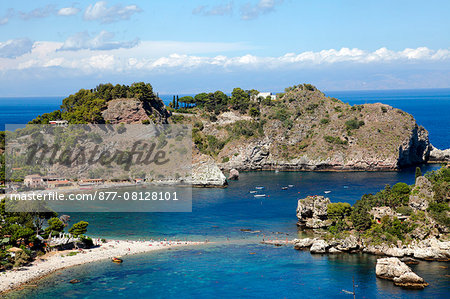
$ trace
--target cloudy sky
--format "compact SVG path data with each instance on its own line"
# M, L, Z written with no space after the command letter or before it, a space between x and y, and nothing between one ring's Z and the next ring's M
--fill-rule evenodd
M21 0L0 2L0 96L38 96L67 95L81 88L90 88L105 82L130 84L135 81L150 82L159 93L192 93L220 89L228 92L235 86L278 92L290 85L309 82L324 90L450 88L450 1L381 0L373 1L347 0L161 0L140 0L74 1Z

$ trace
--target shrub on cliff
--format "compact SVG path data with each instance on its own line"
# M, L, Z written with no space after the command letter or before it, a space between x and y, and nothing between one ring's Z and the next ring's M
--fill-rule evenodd
M328 142L329 143L340 145L347 145L348 143L348 141L346 140L342 140L342 139L338 137L328 136L324 136L324 140Z
M347 130L351 130L358 129L365 124L363 120L359 121L355 118L350 120L349 120L345 122L346 128Z

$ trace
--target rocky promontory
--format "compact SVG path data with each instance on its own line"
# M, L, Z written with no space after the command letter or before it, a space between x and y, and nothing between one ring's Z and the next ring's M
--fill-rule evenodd
M219 92L199 95L192 99L197 105L173 110L178 113L171 118L174 123L192 124L194 142L199 151L212 157L222 170L227 171L234 169L247 171L256 170L394 170L409 166L438 160L449 161L450 157L435 150L430 143L427 130L417 124L412 115L382 103L356 105L352 106L335 98L328 97L308 83L286 88L286 92L278 94L275 98L258 98L256 91L246 92L238 88L233 91L231 98Z

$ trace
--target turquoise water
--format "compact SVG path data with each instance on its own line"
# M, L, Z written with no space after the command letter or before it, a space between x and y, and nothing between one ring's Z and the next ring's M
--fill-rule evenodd
M374 274L376 257L364 254L316 255L286 247L275 247L258 244L264 238L295 238L298 234L295 212L298 198L311 194L322 194L326 190L332 191L328 195L333 202L344 201L352 203L364 193L377 191L387 183L392 184L401 181L412 183L414 179L414 168L398 172L350 172L346 173L326 172L321 173L305 172L260 172L242 173L239 181L231 182L227 189L193 189L193 213L93 213L71 214L73 222L83 219L90 221L89 232L92 236L127 239L146 239L155 238L207 240L216 242L206 245L127 257L122 265L117 265L107 261L76 267L61 271L42 280L36 289L14 292L11 296L38 298L53 298L62 296L71 298L122 297L177 298L181 296L189 298L232 297L296 298L301 297L352 298L343 290L352 291L352 277L357 285L357 298L445 298L450 291L449 271L446 263L422 262L412 268L431 284L423 291L404 290L393 286L392 282L377 279ZM249 190L258 185L265 186L264 193L270 196L257 200L249 194ZM423 166L422 171L432 170L439 166ZM292 189L280 190L286 184L294 184ZM79 279L81 283L72 285L68 282L72 279ZM244 232L240 229L250 229L254 232Z
M16 293L16 297L39 298L106 298L232 298L238 297L251 298L353 298L342 290L352 291L352 280L354 276L357 298L445 298L450 290L448 281L440 267L448 265L444 263L423 262L411 268L423 277L432 285L421 291L410 291L397 288L389 281L377 279L374 273L376 258L365 254L324 256L316 255L286 247L274 247L251 243L249 244L225 244L211 245L200 248L188 248L126 257L125 262L119 265L109 262L99 262L85 266L75 267L45 278L37 289L31 291ZM69 281L75 278L82 282L70 285Z
M42 280L35 289L12 293L7 297L54 298L140 297L151 298L205 297L326 298L352 298L343 290L352 291L352 276L357 286L357 298L446 298L450 292L449 271L445 263L422 262L411 267L431 285L422 291L405 290L393 286L392 282L375 278L375 257L361 254L326 256L297 251L289 247L274 247L258 244L264 238L294 238L298 236L295 212L298 198L331 191L327 196L334 202L342 201L353 203L364 194L377 192L386 185L402 181L411 184L414 180L414 167L397 172L256 172L242 173L239 181L232 181L227 189L193 189L193 213L89 213L71 214L73 223L81 219L89 221L89 235L109 238L134 239L166 238L170 239L211 240L215 244L126 257L124 264L118 265L107 262L100 262L60 271ZM438 147L450 147L450 120L445 112L450 110L450 90L393 92L394 91L326 93L353 104L377 101L384 102L413 114L417 121L428 129L432 143ZM58 107L60 99L49 99L43 107L36 98L20 99L0 99L0 118L2 123L24 123L39 113L52 111ZM255 199L248 191L259 185L263 185L266 198ZM436 165L422 166L422 172L440 167ZM72 285L68 281L75 278L82 282ZM295 186L287 190L280 188L290 184ZM254 232L244 232L240 229L250 229Z

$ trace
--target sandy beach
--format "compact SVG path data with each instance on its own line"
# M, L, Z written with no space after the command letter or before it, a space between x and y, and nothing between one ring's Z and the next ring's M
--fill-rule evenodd
M71 250L52 252L38 258L29 265L0 273L0 294L19 288L24 285L58 270L73 266L80 265L102 260L111 259L116 256L124 256L178 247L205 244L202 242L176 241L138 241L110 240L106 243L99 243L98 247L84 250ZM74 255L68 255L72 252L78 252ZM123 261L126 262L126 257Z

